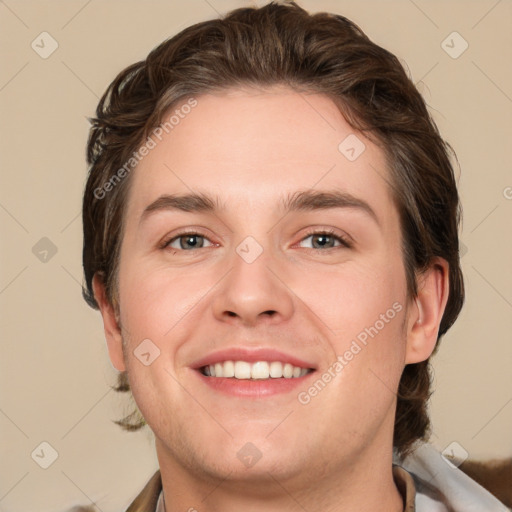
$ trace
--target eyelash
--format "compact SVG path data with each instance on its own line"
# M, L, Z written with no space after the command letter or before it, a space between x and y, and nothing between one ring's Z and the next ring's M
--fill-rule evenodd
M336 233L334 229L330 229L320 230L310 229L306 234L301 240L301 242L311 236L316 235L325 235L335 239L337 241L339 241L341 246L345 248L351 248L352 244L347 237L341 235ZM324 251L331 249L335 249L338 247L330 247ZM315 251L315 248L310 249Z
M336 233L333 229L317 230L312 229L306 233L306 235L299 241L301 242L310 237L315 235L319 236L324 235L333 238L340 243L340 246L330 247L326 249L308 248L310 250L316 251L321 250L324 252L341 247L348 248L352 248L352 243L345 237ZM186 236L198 236L209 240L207 236L200 232L194 232L184 231L184 232L176 234L171 238L164 239L160 246L160 249L167 249L171 243L180 238ZM172 249L184 252L190 252L183 249Z

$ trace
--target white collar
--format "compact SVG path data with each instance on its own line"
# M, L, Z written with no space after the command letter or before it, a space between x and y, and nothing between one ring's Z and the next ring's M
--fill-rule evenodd
M163 489L162 489L159 495L155 512L165 512L163 497Z
M412 475L416 485L416 512L483 512L509 512L507 508L497 500L494 496L451 463L429 443L420 443L409 456L402 460L395 457L394 463L398 464Z

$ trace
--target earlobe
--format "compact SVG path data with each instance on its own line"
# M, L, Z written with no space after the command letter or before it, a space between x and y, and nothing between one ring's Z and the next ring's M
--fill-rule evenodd
M409 310L408 327L407 331L406 364L418 363L427 359L432 353L436 345L440 325L447 302L449 291L449 267L447 261L441 258L436 258L430 267L421 276L418 286L418 292Z
M125 371L125 367L123 353L121 330L119 326L117 317L114 308L107 298L105 287L102 276L98 273L95 273L92 284L95 298L100 310L102 316L106 341L111 362L115 369L119 371Z

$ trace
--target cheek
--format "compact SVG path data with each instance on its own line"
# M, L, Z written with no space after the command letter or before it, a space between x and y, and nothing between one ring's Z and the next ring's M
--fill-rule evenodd
M319 267L309 272L301 272L294 283L290 286L328 328L331 335L345 339L354 337L377 322L380 328L382 321L379 316L388 314L396 325L395 319L397 306L393 310L393 304L398 303L404 305L406 290L405 275L402 267L375 258L364 262L348 262L337 267Z
M190 314L212 284L208 285L209 281L205 276L196 272L170 271L163 269L147 269L142 264L132 268L126 267L120 274L121 320L127 331L129 338L132 343L148 337L158 343L166 338L166 345L172 338L172 332L184 318Z
M190 404L190 398L179 383L176 370L181 362L177 356L180 348L187 340L187 326L194 319L194 308L206 291L198 285L205 280L196 276L193 281L185 273L178 274L156 269L149 269L140 264L120 270L121 323L123 327L123 337L126 345L125 359L131 390L136 403L145 419L153 428L163 432L172 431L177 435L175 429L180 426L172 422L167 414L162 414L162 410L172 410L175 417L187 417L191 414L183 404ZM150 353L146 360L152 361L147 365L144 364L144 353Z
M342 356L344 368L337 382L344 394L350 389L349 396L370 396L380 390L389 393L386 388L395 389L402 371L405 354L405 344L404 322L406 310L406 283L404 270L399 257L393 259L374 258L362 264L348 264L342 267L312 274L304 273L296 284L297 294L321 320L317 325L324 324L328 329L324 331L331 347L334 361L337 356ZM395 260L396 264L388 263Z

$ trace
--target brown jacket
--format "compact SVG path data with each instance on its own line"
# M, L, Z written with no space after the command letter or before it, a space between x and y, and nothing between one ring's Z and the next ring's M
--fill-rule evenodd
M140 493L132 503L126 510L126 512L155 512L159 496L162 489L162 484L160 470L157 470Z

